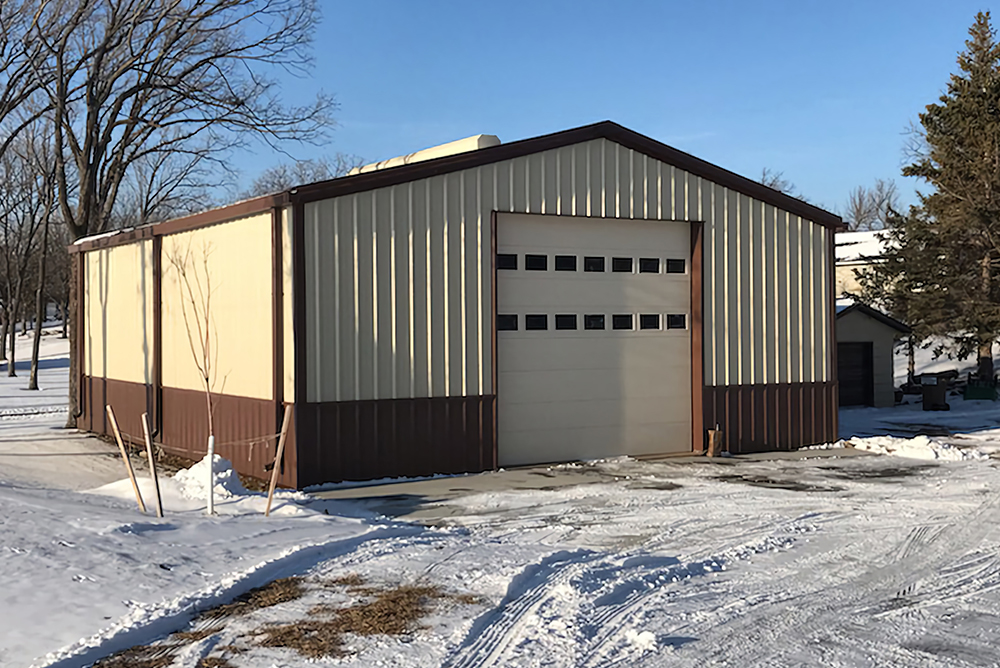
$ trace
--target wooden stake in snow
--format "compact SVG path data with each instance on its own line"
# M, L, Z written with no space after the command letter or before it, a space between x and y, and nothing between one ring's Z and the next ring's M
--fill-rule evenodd
M130 480L141 512L146 513L146 508L137 484L132 466L129 459L128 454L123 442L113 409L110 405L106 405L106 410L118 445Z
M162 501L159 487L155 461L154 458L147 413L142 413L142 423L147 454L147 457L156 496L157 517L163 517Z
M279 438L277 451L272 470L265 513L265 516L269 516L278 475L288 428L290 421L292 406L286 405Z

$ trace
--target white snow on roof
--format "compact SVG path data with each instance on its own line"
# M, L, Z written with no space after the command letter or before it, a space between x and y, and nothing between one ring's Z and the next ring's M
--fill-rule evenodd
M881 257L887 244L884 231L844 232L836 234L835 239L836 249L836 263L854 262Z
M841 297L837 299L835 305L837 315L842 312L854 304L854 300L853 299Z

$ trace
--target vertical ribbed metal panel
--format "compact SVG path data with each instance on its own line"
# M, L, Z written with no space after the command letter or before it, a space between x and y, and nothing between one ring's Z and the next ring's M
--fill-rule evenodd
M491 392L492 265L489 222L491 211L581 216L704 221L704 365L706 386L817 382L832 378L827 249L833 235L825 228L608 141L594 140L521 158L306 205L308 401L337 401L479 395Z

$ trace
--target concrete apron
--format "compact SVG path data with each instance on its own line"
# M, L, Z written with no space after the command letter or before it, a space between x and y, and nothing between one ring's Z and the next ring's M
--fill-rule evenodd
M520 490L543 490L580 485L615 482L624 478L593 467L553 467L543 465L505 469L491 472L385 483L361 484L355 486L311 493L314 497L355 502L368 510L396 519L430 525L446 522L449 517L468 515L468 510L459 505L445 505L444 502L476 494ZM776 460L795 461L810 459L873 456L869 453L849 448L758 453L710 458L701 455L660 457L643 457L642 461L655 461L681 465L707 465L739 468L741 464Z

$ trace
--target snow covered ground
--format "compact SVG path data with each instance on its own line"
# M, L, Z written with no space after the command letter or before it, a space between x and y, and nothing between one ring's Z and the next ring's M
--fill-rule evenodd
M1000 418L992 404L958 405L949 413L922 413L916 408L844 412L845 437L891 456L849 456L850 450L811 451L815 457L754 461L734 459L644 462L620 459L488 476L441 478L366 490L339 489L326 494L358 497L351 501L284 493L270 519L261 515L263 497L246 492L221 467L217 518L203 515L204 468L162 480L167 517L140 514L113 450L97 440L61 432L59 382L65 383L65 368L55 364L42 374L48 397L19 390L27 378L0 381L0 443L0 666L83 666L136 644L171 653L173 667L195 667L208 657L246 668L305 665L309 661L292 649L262 645L263 632L277 624L316 625L316 604L343 610L400 585L435 587L445 594L428 602L425 616L403 633L346 636L339 656L317 660L321 665L414 667L421 666L978 666L1000 665L1000 470L989 454L1000 441ZM269 581L291 575L303 576L307 591L302 597L207 624L197 614ZM916 459L899 455L953 449L962 456ZM538 483L525 489L502 484L515 473ZM401 520L417 509L429 510L425 526ZM152 498L146 471L139 471L145 498ZM352 577L370 590L338 585ZM923 430L930 438L907 438Z

